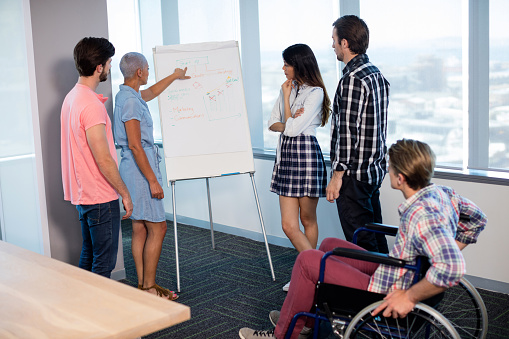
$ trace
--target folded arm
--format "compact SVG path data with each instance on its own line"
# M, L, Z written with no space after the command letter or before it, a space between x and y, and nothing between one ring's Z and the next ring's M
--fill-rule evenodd
M286 125L283 133L287 136L294 137L299 135L310 126L313 121L317 116L321 117L324 94L322 88L314 88L305 98L303 107L299 109L302 114L297 114L293 117L290 116L286 121Z

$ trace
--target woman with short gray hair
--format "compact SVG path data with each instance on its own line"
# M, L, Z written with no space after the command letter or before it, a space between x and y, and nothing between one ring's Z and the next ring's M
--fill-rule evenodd
M176 79L190 79L186 74L187 69L177 68L172 74L146 89L140 91L140 87L147 84L149 73L148 61L141 53L131 52L124 55L120 62L120 68L124 78L124 83L120 86L120 90L115 99L114 120L115 141L121 148L121 161L119 167L119 171L132 197L133 202L132 227L132 252L138 277L138 288L167 299L172 300L178 298L177 294L156 284L155 277L163 241L167 228L163 200L162 177L159 167L160 157L158 147L154 144L153 131L153 123L147 102L158 96Z

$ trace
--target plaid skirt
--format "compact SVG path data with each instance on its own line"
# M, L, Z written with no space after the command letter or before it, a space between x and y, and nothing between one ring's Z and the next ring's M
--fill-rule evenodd
M304 135L300 135L296 137L289 137L281 134L280 139L279 155L276 158L273 171L270 190L279 195L291 197L326 197L325 191L327 183L325 162L319 145L315 136Z

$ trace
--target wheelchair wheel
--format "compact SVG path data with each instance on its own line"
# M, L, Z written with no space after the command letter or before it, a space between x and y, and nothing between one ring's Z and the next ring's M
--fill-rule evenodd
M438 338L459 339L460 337L456 330L447 319L434 309L421 303L417 304L412 312L410 312L406 318L396 319L379 316L373 317L370 313L384 301L379 301L366 307L353 318L346 330L343 338L359 338L357 339L369 338Z
M436 309L449 320L459 333L461 338L468 339L478 338L485 339L487 334L488 324L488 317L485 305L481 297L473 285L463 277L458 286L447 290L443 299L438 305Z

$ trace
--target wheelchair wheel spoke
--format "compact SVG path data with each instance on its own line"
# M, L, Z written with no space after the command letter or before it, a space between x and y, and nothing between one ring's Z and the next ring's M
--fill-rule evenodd
M377 321L373 319L374 326L370 323L367 324L367 328L365 331L361 331L362 328L361 327L363 326L359 326L359 330L361 334L367 338L372 338L371 334L376 333L380 336L380 338L384 339L388 338L386 336L382 335L381 329L380 329ZM370 320L366 319L366 323L367 322Z
M412 333L417 317L413 317L412 322L410 325L409 320L410 317L408 316L404 319L406 319L406 328L408 332L408 333Z
M387 321L387 318L383 318L385 322L385 325L387 329L387 332L390 336L390 338L393 338L392 333L391 329L390 331L390 326ZM377 329L378 327L378 322L376 322L377 324ZM380 328L379 330L379 334L381 332ZM382 338L386 338L385 336Z
M454 339L458 338L457 332L447 319L431 307L421 304L416 305L416 307L407 317L398 319L388 318L381 316L372 317L370 313L382 303L378 302L370 305L353 317L345 332L344 338L367 338L408 339L412 338L417 339L428 339L441 338Z
M453 287L446 291L442 302L437 305L437 310L448 319L462 337L466 339L472 338L485 338L487 330L487 313L481 297L473 285L463 278L458 286Z
M399 321L397 321L396 326L397 324L397 329L399 338L402 338L402 330L399 324Z
M456 330L457 330L461 337L466 339L469 338L477 338L477 335L474 335L478 329L477 327L471 327L459 326L455 326ZM455 325L454 322L453 325Z

